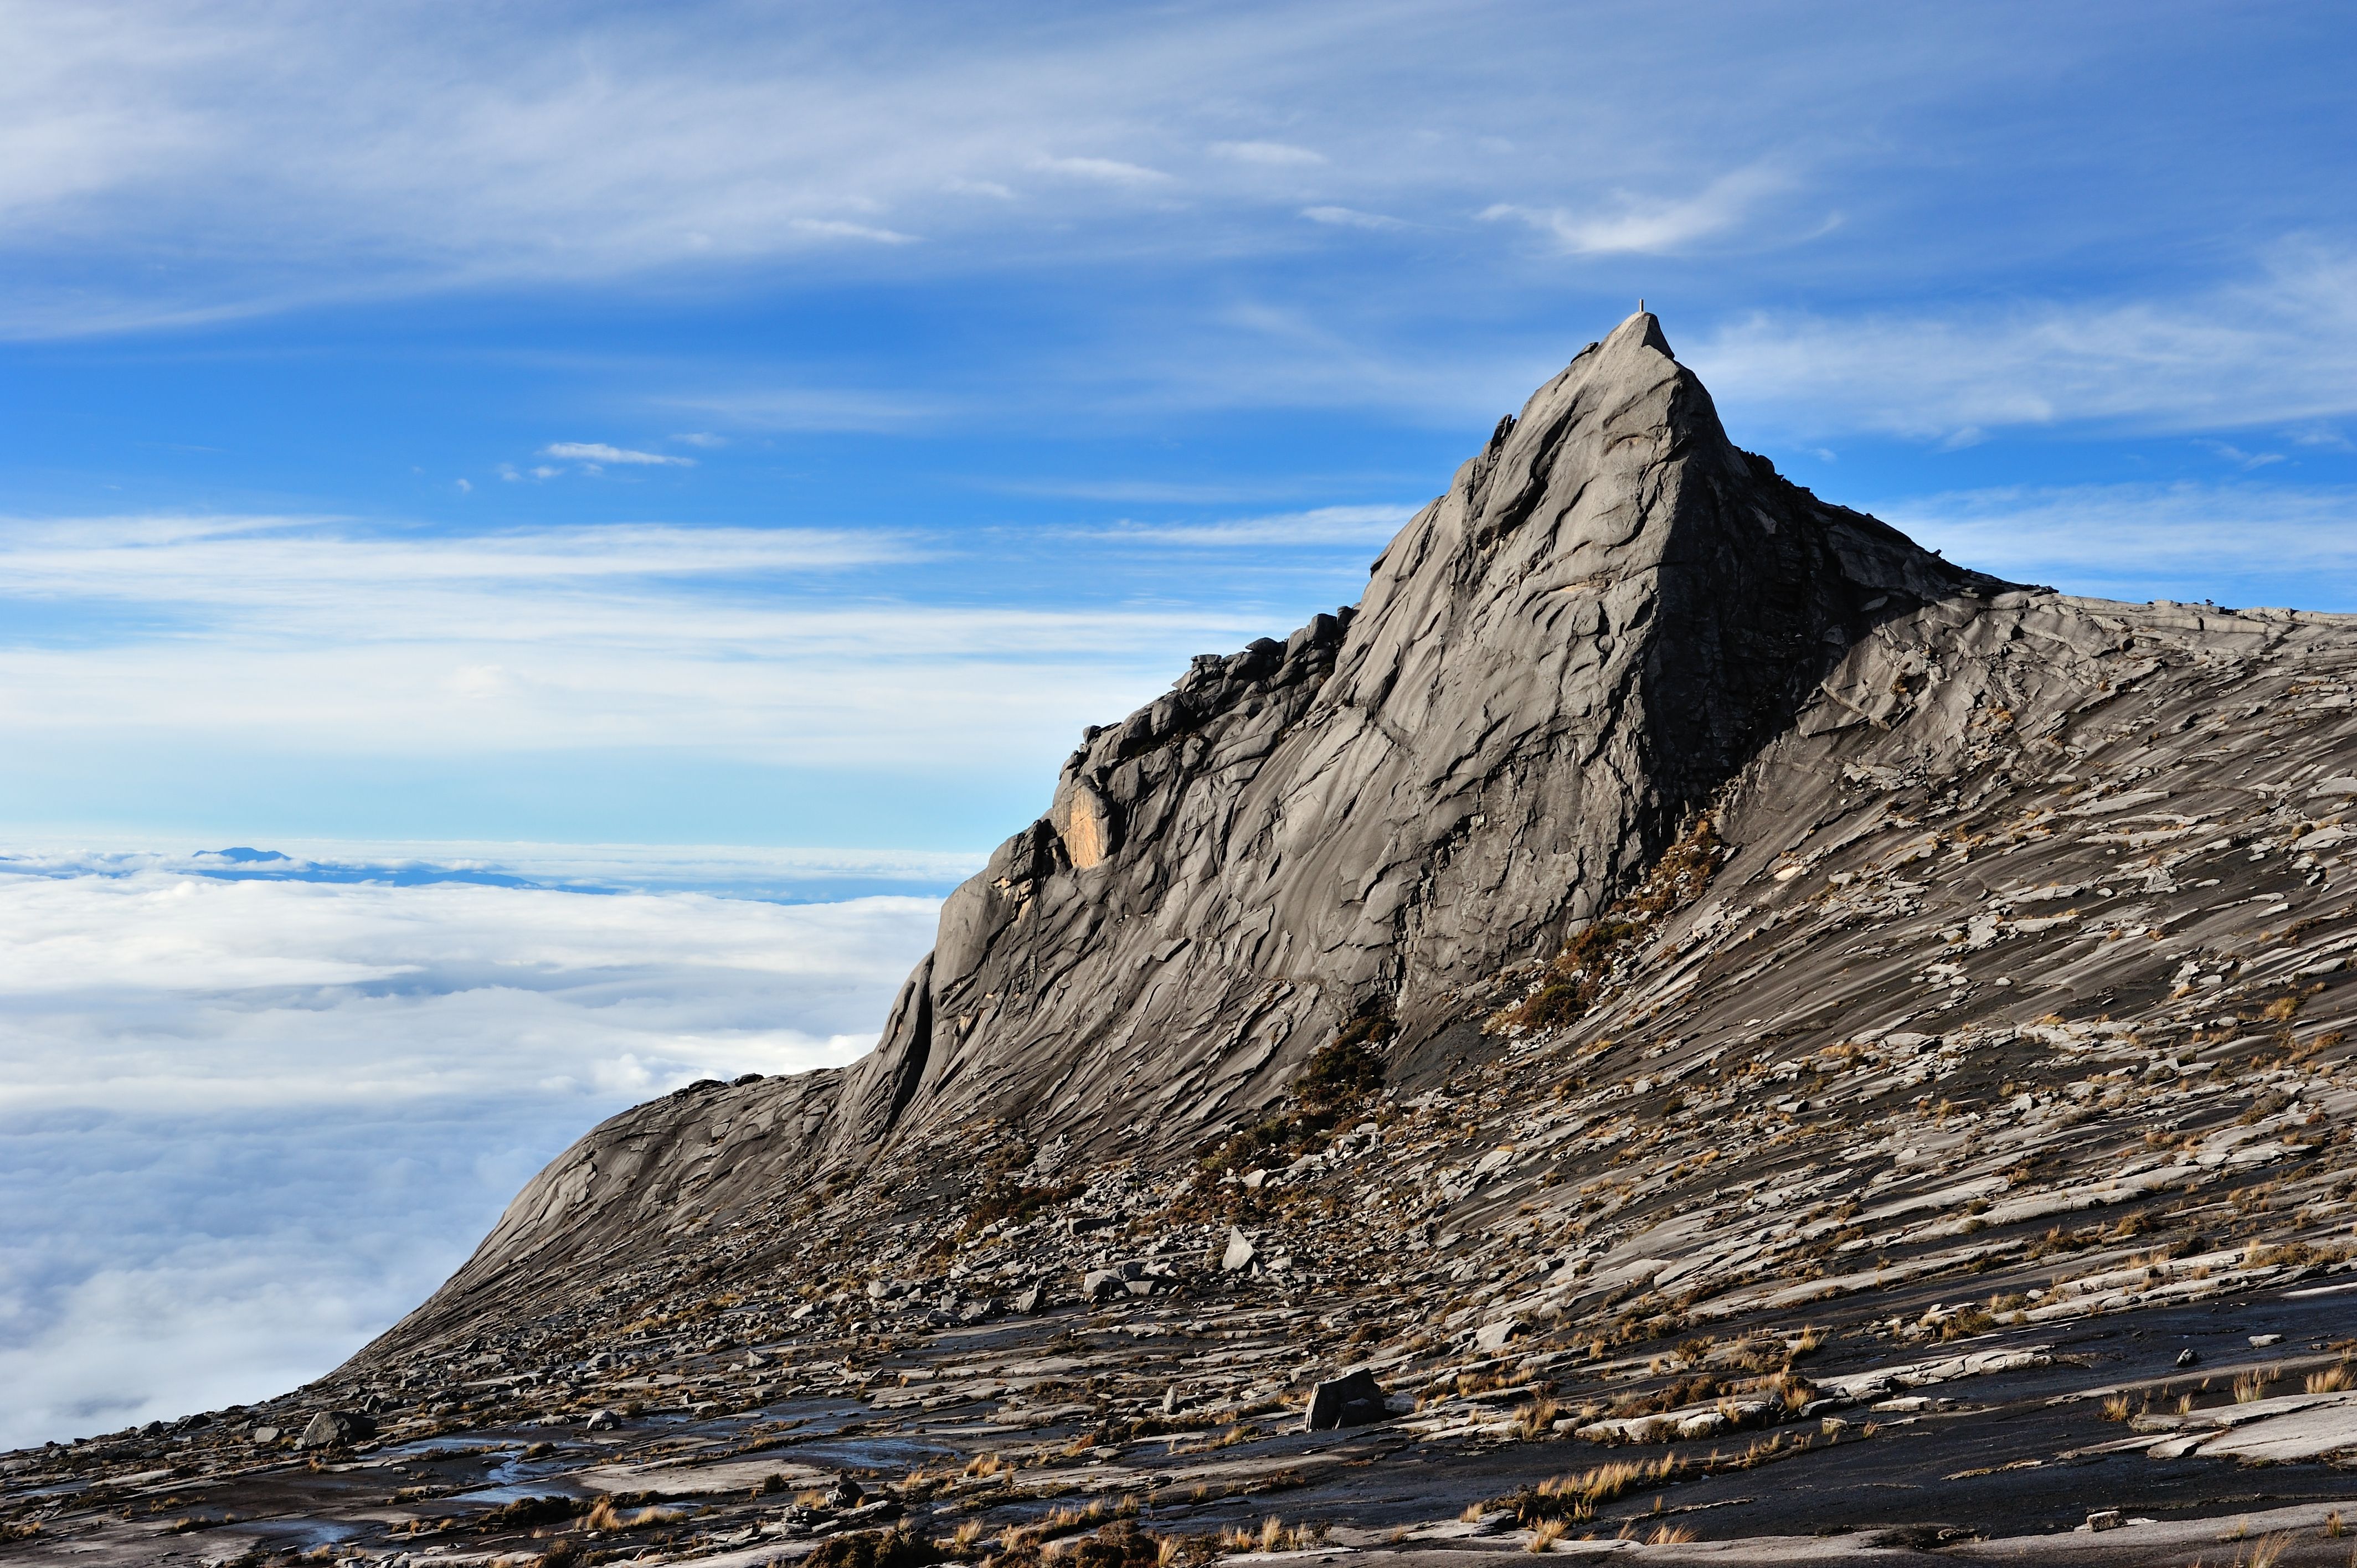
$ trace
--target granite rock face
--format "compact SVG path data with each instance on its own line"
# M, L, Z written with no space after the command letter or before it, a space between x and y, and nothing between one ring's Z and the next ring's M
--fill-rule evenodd
M943 908L936 949L902 987L877 1050L854 1065L683 1106L659 1101L601 1127L522 1193L455 1287L546 1245L574 1255L584 1227L612 1235L679 1221L683 1192L705 1213L740 1204L785 1170L858 1167L893 1143L984 1120L1090 1152L1116 1148L1148 1125L1176 1155L1210 1131L1271 1101L1310 1052L1362 1009L1394 1016L1410 1048L1465 1015L1467 988L1547 953L1640 876L1691 815L1778 735L1871 628L2005 585L1951 565L1873 519L1819 501L1730 443L1699 380L1675 360L1654 317L1640 313L1584 351L1527 402L1382 553L1361 604L1224 658L1200 657L1165 697L1086 740L1065 764L1046 815L1006 842Z
M965 1114L997 1115L1092 1145L1139 1120L1185 1135L1263 1100L1343 1021L1371 1004L1396 1015L1411 1044L1460 1015L1459 991L1512 963L1543 956L1643 872L1691 813L1783 727L1821 676L1868 626L1977 583L1869 519L1819 504L1730 445L1700 383L1673 359L1653 317L1638 315L1544 385L1383 553L1361 606L1223 660L1203 659L1157 703L1090 737L1065 765L1047 816L1008 842L944 908L937 950L911 980L875 1057L850 1070L827 1152L840 1160Z

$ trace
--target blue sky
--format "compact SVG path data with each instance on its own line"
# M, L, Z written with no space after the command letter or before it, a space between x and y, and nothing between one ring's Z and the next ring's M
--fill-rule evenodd
M2325 5L1976 6L1269 4L1247 5L0 5L0 719L12 734L0 821L16 832L178 845L286 838L621 841L974 850L1029 817L1077 731L1153 694L1197 651L1230 648L1355 596L1379 544L1534 385L1646 296L1744 443L1829 498L1876 510L1975 564L2086 592L2357 608L2349 503L2357 477L2357 267L2347 10Z

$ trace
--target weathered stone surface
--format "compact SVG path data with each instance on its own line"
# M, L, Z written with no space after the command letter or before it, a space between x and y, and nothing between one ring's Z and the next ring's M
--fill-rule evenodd
M1337 1026L1370 1004L1394 1014L1412 1049L1462 1016L1462 988L1548 952L1638 877L1691 813L1792 722L1861 637L1930 606L1980 603L2004 585L1947 564L1872 519L1818 502L1729 444L1701 383L1674 359L1653 317L1637 315L1547 382L1383 553L1361 604L1224 659L1201 659L1163 699L1090 737L1065 765L1049 814L1008 840L944 906L937 947L900 991L876 1052L844 1070L690 1089L610 1122L533 1182L432 1309L438 1317L541 1250L574 1251L587 1235L662 1223L672 1189L645 1172L694 1171L698 1206L747 1202L780 1168L866 1165L887 1149L977 1116L1026 1124L1038 1084L1059 1084L1055 1111L1036 1128L1095 1147L1143 1115L1175 1146L1266 1101Z

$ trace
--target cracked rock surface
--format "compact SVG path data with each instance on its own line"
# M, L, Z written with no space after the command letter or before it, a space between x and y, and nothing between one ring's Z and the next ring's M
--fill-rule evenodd
M2357 1080L2347 1035L2357 1003L2357 623L2340 616L2083 600L1972 574L1792 485L1727 441L1703 388L1640 314L1549 381L1383 553L1361 605L1189 671L1154 705L1083 738L1045 812L953 896L874 1054L843 1070L693 1087L607 1122L539 1176L444 1290L342 1369L283 1400L0 1460L0 1556L34 1561L776 1561L1127 1564L1291 1552L1448 1561L1517 1549L1693 1561L1951 1560L2347 1563L2339 1512L2357 1509ZM1349 1379L1350 1424L1304 1429L1317 1388Z

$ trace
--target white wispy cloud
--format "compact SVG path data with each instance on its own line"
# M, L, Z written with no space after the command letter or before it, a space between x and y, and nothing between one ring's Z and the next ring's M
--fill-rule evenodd
M466 1255L519 1186L565 1144L611 1111L695 1078L801 1070L846 1061L871 1043L894 989L931 940L937 903L906 897L789 907L689 894L602 897L475 886L388 887L221 882L160 870L60 875L0 876L0 1448L278 1393L318 1375L421 1299Z
M1166 547L1269 549L1300 545L1323 546L1349 543L1379 544L1389 541L1418 509L1407 504L1329 507L1200 523L1141 523L1125 521L1086 531L1094 537L1136 544Z
M1160 170L1117 159L1094 156L1057 156L1036 159L1031 166L1045 172L1125 186L1146 186L1168 182L1171 177Z
M1179 605L946 605L834 589L842 572L916 561L937 546L907 535L826 531L618 525L434 537L370 533L327 521L145 517L0 523L0 599L125 607L168 628L59 647L23 639L0 645L0 722L14 734L86 737L127 734L274 746L296 735L314 752L447 757L623 746L712 751L810 767L935 765L944 753L1052 755L1082 719L1125 712L1165 683L1190 652L1245 640L1269 628L1249 611Z
M2260 578L2282 585L2285 563L2298 562L2306 607L2346 605L2357 599L2357 489L2186 481L2170 483L1987 488L1894 501L1874 509L1878 516L1953 559L2004 575L2102 597L2197 599L2233 592Z
M1216 142L1211 145L1210 151L1219 156L1242 163L1273 166L1308 167L1326 165L1329 160L1322 154L1312 149L1285 143L1261 140Z
M1270 175L1318 181L1317 208L1436 217L1508 200L1578 211L1603 171L1644 162L1689 182L1713 138L1707 67L1681 62L1703 99L1692 135L1665 140L1652 114L1594 113L1599 102L1652 107L1660 45L1639 16L1597 11L1564 29L1590 82L1575 96L1516 7L1385 0L1344 14L1310 3L1064 16L1052 26L1010 26L976 11L909 28L887 9L813 27L798 13L759 17L716 0L651 13L481 9L424 27L404 9L242 11L102 0L64 8L15 2L0 84L0 252L35 261L0 307L0 329L30 336L209 321L310 304L551 278L590 280L773 260L837 277L888 250L909 267L985 269L1052 241L1060 254L1133 252L1150 220L1156 246L1221 257L1288 243L1264 207ZM1492 149L1514 135L1544 148L1564 173L1541 202L1513 196ZM1754 70L1746 114L1791 106L1790 84ZM1616 249L1643 226L1693 229L1695 219L1631 213ZM1149 218L1177 204L1196 219L1176 231ZM1268 128L1316 123L1315 147ZM1109 189L1155 199L1109 203Z
M907 430L927 421L956 418L973 413L938 397L852 388L755 386L658 393L651 400L658 405L757 430L803 433L888 433Z
M1726 406L1749 424L1803 435L1868 430L1933 441L1968 442L1989 430L2071 425L2152 433L2232 429L2260 425L2316 428L2357 414L2357 385L2343 371L2357 353L2357 255L2306 243L2278 247L2263 271L2233 283L2179 296L2018 301L2000 305L1887 309L1847 317L1757 313L1678 347Z
M1302 209L1302 217L1324 225L1381 231L1408 227L1401 220L1340 206L1322 205Z
M1538 207L1496 202L1479 214L1484 220L1517 220L1553 238L1564 252L1577 255L1674 253L1737 227L1770 197L1791 187L1791 177L1776 167L1756 166L1722 174L1688 197L1669 199L1623 191L1612 192L1581 207Z
M842 220L794 219L791 226L799 232L820 238L855 240L890 245L902 245L918 242L919 236L880 227Z
M595 464L694 467L696 460L687 457L618 447L603 443L581 442L556 442L541 448L541 456Z
M914 559L924 548L910 535L878 531L621 524L521 529L470 534L427 536L365 532L347 519L275 515L167 514L64 519L0 518L0 563L14 580L0 581L0 594L122 599L168 598L167 575L177 576L193 602L298 604L321 590L336 597L371 580L396 590L404 585L523 583L788 572L824 572Z

